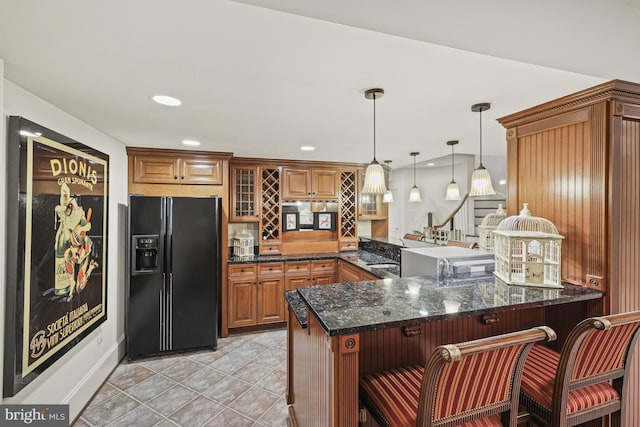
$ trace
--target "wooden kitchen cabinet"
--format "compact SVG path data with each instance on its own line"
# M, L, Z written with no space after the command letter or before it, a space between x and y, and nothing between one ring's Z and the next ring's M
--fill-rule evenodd
M252 326L257 324L257 298L256 281L257 277L255 264L242 264L238 265L230 265L228 269L228 305L229 327L233 327Z
M331 200L338 199L339 194L338 175L338 171L334 169L314 168L302 168L284 167L282 172L283 174L283 192L282 196L283 200L305 200L309 199L326 200Z
M229 328L252 326L281 322L285 320L284 286L283 265L282 261L273 263L229 265L228 282L229 294Z
M336 263L335 259L324 259L326 260L298 261L289 261L285 263L285 281L287 290L292 290L302 286L315 285L319 285L335 283L335 275Z
M222 184L223 179L222 174L222 160L200 155L185 155L182 157L159 155L134 155L133 161L135 166L133 168L134 172L133 181L137 183L148 184L185 184L218 185Z
M349 282L356 282L370 280L379 280L378 277L346 261L342 260L338 260L338 283Z
M259 222L259 210L258 199L260 180L258 174L258 166L239 166L231 165L231 186L232 190L231 203L231 222Z

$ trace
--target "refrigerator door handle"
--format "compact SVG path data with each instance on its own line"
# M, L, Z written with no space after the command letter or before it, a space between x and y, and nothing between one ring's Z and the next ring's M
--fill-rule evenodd
M165 250L166 254L166 271L170 273L173 271L173 244L172 237L173 222L172 218L173 212L173 199L167 196L166 201L166 246Z
M160 340L160 350L166 350L165 341L165 333L164 329L165 323L165 317L164 300L163 296L164 292L164 285L166 277L165 273L163 273L163 285L159 291L159 308L160 306L159 314L160 320L159 318Z
M173 274L171 271L169 274L170 279L169 284L169 289L168 298L169 310L168 318L169 324L168 331L169 335L168 340L168 345L169 349L172 349L173 345L172 346L173 340L172 334L173 330Z

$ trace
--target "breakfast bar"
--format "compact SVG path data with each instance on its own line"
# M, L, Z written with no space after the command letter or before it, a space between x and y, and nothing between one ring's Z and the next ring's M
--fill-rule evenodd
M304 287L286 293L290 313L288 325L288 383L289 423L295 426L339 426L374 425L358 404L358 378L362 375L409 365L423 364L435 347L442 344L466 341L542 325L552 326L559 338L552 345L558 349L570 329L582 319L601 314L603 293L583 287L564 283L562 289L544 288L508 285L494 276L436 278L429 276L421 276Z

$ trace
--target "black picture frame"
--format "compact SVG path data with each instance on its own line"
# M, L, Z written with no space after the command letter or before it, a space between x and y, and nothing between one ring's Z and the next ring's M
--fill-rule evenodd
M282 226L283 232L291 231L295 231L299 230L300 226L299 219L299 212L283 212L283 222Z
M313 219L313 226L314 230L322 230L335 231L336 227L336 212L314 212Z
M21 117L10 116L7 143L7 198L16 202L7 204L7 258L3 390L3 397L13 397L107 319L107 265L108 229L109 156L88 146Z

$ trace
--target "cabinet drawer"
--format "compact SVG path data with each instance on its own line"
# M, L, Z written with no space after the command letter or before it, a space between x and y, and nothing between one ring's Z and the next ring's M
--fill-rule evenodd
M228 265L228 274L229 278L248 277L256 277L256 264L238 264L236 265Z
M342 240L339 244L339 250L342 251L353 250L357 250L358 246L357 242L343 241Z
M326 260L315 260L311 261L311 271L315 273L316 272L333 272L335 268L335 261L333 260L328 259Z
M280 254L280 243L263 243L261 242L259 249L259 253L262 255L273 255Z
M286 269L285 267L286 274L309 274L310 270L310 266L309 261L290 261L286 263Z
M272 263L262 263L258 264L258 275L265 275L276 274L283 275L283 262L274 262Z

